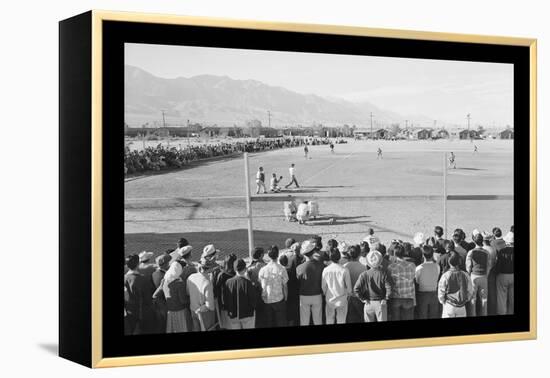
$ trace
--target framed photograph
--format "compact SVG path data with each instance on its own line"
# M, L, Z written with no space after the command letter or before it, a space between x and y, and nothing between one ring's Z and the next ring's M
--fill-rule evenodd
M60 22L60 356L90 367L101 367L515 340L536 338L536 39L532 39L321 25L276 23L177 16L92 11ZM516 230L521 251L514 256Z

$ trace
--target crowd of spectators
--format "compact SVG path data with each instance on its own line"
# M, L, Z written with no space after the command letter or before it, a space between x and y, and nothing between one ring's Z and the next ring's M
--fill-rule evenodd
M139 150L135 149L133 150L128 146L125 147L124 161L124 170L126 175L151 171L158 171L166 169L170 169L181 168L193 162L200 160L214 157L227 156L239 153L247 152L251 153L284 148L288 148L301 146L307 143L319 143L316 139L296 138L257 139L252 141L235 141L230 143L222 142L215 144L205 144L181 146L173 146L169 147L159 143L156 147L149 147Z
M222 253L211 244L204 247L199 259L193 260L193 248L185 238L180 239L175 249L170 249L156 257L156 264L152 262L154 253L148 252L127 256L124 280L124 314L126 334L175 333L231 329L390 321L514 314L514 227L505 235L496 227L490 232L473 231L469 241L463 229L455 229L450 240L445 239L442 227L436 226L432 236L416 233L412 241L392 240L385 246L371 228L361 244L354 245L332 239L323 246L322 238L316 235L301 242L289 238L281 250L274 244L265 249L257 246L248 262L229 252L221 259Z

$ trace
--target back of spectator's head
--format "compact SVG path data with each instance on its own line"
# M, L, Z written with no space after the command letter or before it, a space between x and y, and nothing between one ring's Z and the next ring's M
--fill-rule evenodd
M451 252L455 251L455 244L454 242L450 240L446 240L444 246L445 244L445 249L447 252Z
M273 245L269 247L268 252L268 256L271 260L276 261L279 255L279 250L277 246L275 245Z
M256 247L253 252L253 254L252 256L254 260L261 260L263 257L265 253L264 249L261 247Z
M462 236L460 232L456 230L453 233L453 242L454 240L457 244L458 243L462 240Z
M405 251L404 247L400 244L396 244L393 249L394 256L401 259L405 257Z
M286 239L285 244L285 248L289 248L295 243L295 239L291 238L287 238L289 239Z
M139 263L139 256L136 254L132 254L128 256L127 256L125 260L125 263L129 270L134 270L138 267Z
M279 262L282 266L286 267L288 264L288 257L284 254L280 256L279 257Z
M338 246L338 241L334 239L330 239L327 241L327 245L329 249L333 248L337 248Z
M457 267L459 266L461 262L461 258L459 254L458 253L453 251L450 255L448 260L449 264L453 267Z
M178 248L181 248L186 246L189 245L189 244L186 238L180 238L177 244L178 244Z
M367 233L369 234L367 235L373 235L374 233L374 232L373 228L369 228Z
M435 226L434 230L434 234L440 238L443 236L443 228L440 226Z
M405 256L410 256L412 249L412 244L408 242L405 242L401 245L403 245Z
M234 271L234 263L237 259L237 256L233 253L229 253L231 254L226 255L224 259L224 268L227 272L231 272Z
M370 248L367 242L365 241L361 241L360 244L360 254L364 256L366 256L370 250Z
M314 240L315 240L317 250L321 250L323 246L322 241L322 237L318 235L314 235L310 238Z
M433 247L432 247L428 245L424 245L422 248L422 252L424 257L426 261L432 261L434 252Z
M246 263L243 259L239 259L234 262L234 270L239 273L241 273L245 271L246 269Z
M354 245L349 248L349 258L352 260L356 260L359 258L360 254L360 250L359 246L355 245Z
M502 237L502 230L498 227L494 227L496 228L493 228L492 232L494 236L498 238Z
M387 249L385 245L381 243L379 243L377 251L380 252L382 256L385 256L387 252Z
M483 246L484 237L483 236L481 233L479 233L474 236L473 235L473 240L476 245L480 247Z
M339 248L331 248L329 253L329 257L332 262L337 263L340 261L341 257L341 255L338 249Z

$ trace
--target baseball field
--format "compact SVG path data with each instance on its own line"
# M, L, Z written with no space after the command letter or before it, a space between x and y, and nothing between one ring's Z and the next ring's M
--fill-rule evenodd
M363 239L368 228L372 228L382 241L387 243L392 239L410 240L416 231L431 235L434 225L444 225L443 199L444 165L450 166L444 155L453 151L456 157L456 169L448 166L446 180L447 196L447 235L459 227L470 233L473 229L490 230L497 225L507 231L513 222L513 142L505 140L371 141L349 139L347 144L336 144L332 154L328 145L310 146L310 158L305 158L302 147L249 154L248 184L252 194L254 245L266 247L272 244L282 245L289 236L301 241L313 234L321 235L325 241L331 238L356 244ZM125 253L137 253L144 250L159 253L174 247L179 237L186 237L198 253L205 244L213 243L224 253L234 252L239 256L248 256L244 161L242 156L198 162L180 170L128 178L125 183ZM319 203L320 216L302 225L284 220L283 202L291 198L296 201L315 200ZM279 193L269 193L269 179L273 173L283 177L282 188L290 181L288 170L291 163L295 164L297 179L301 188L292 187ZM268 194L256 194L255 174L260 165L265 169ZM377 148L382 149L382 158L377 158Z

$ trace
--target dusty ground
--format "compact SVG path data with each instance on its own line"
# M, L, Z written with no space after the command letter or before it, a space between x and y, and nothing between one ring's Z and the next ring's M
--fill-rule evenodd
M250 186L253 194L255 190L254 178L257 168L263 165L267 180L273 172L283 176L283 186L288 180L288 165L295 162L300 189L291 189L278 194L261 194L253 197L253 224L256 245L281 244L289 234L299 239L315 233L327 238L357 242L363 238L368 227L372 227L384 242L393 238L410 239L415 232L431 233L434 225L443 223L442 176L445 152L455 151L457 169L448 169L447 188L448 195L498 195L499 200L448 200L448 231L460 226L468 233L475 228L487 230L497 225L507 230L513 221L513 145L511 141L446 141L351 141L347 144L336 145L335 153L331 154L328 146L314 146L310 148L311 159L305 159L301 148L265 152L250 156ZM148 250L159 252L173 246L178 237L185 235L198 250L211 241L222 249L243 255L247 254L246 214L243 158L234 158L203 163L186 169L130 180L125 183L126 253ZM322 216L306 225L284 222L282 214L282 203L289 195L298 200L317 199ZM379 146L383 151L383 160L376 159L376 151ZM474 144L478 146L479 152L474 154Z

